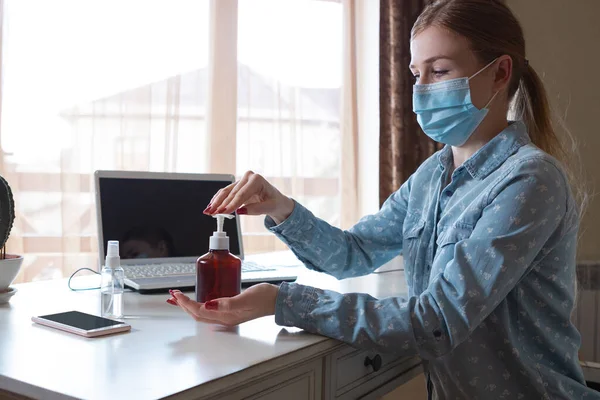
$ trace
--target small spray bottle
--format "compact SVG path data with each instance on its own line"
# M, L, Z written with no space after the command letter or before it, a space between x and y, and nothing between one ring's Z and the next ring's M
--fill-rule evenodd
M234 218L234 215L222 214L218 214L213 217L217 219L217 229L210 238L209 243L209 252L198 259L196 263L196 301L203 303L215 299L223 297L232 297L241 293L241 260L229 252L229 239L223 229L225 218L229 219Z
M123 304L124 282L124 271L120 264L119 245L119 241L108 241L107 253L104 265L101 272L101 316L109 318L123 318Z

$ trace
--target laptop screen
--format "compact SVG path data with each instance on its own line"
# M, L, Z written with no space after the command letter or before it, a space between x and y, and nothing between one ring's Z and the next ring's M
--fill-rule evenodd
M217 191L231 183L231 181L151 179L99 177L99 204L101 211L104 253L106 254L107 240L120 240L120 255L122 259L166 258L171 257L198 257L209 251L209 238L216 229L216 219L202 213ZM240 256L239 238L236 219L225 221L224 228L230 241L230 253Z

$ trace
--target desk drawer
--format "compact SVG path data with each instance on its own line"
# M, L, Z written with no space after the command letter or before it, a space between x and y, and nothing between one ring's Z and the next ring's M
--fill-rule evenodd
M283 400L321 400L322 386L322 373L323 363L322 359L318 359L311 362L289 368L283 371L263 377L254 381L247 385L213 397L219 400Z
M406 374L407 379L412 377L412 372L420 363L418 359L401 357L395 355L357 350L349 346L345 347L327 357L327 370L329 374L329 391L331 399L351 399L360 398L395 380Z

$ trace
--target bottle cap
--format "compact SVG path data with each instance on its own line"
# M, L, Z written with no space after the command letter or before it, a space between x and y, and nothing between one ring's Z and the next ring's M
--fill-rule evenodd
M106 256L109 257L118 257L119 255L119 241L116 241L112 240L108 242L107 252Z
M217 214L212 217L217 218L217 229L210 238L209 242L209 246L210 250L229 250L229 239L224 231L224 220L234 218L234 215L228 214Z

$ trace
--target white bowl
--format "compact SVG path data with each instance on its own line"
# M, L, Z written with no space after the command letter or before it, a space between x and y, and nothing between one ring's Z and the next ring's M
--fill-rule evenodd
M17 289L15 288L9 287L8 289L4 289L7 291L1 291L0 289L0 304L3 304L8 303L8 302L13 295L17 292Z
M5 259L0 260L0 291L6 290L14 280L18 273L20 268L23 261L23 257L18 255L13 255L7 254Z

